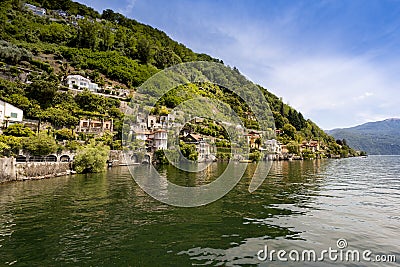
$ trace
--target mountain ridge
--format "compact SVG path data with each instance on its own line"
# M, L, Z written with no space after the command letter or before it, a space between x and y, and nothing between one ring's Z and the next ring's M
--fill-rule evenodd
M337 139L345 139L349 145L356 149L365 151L369 154L386 155L400 155L400 143L399 139L400 135L400 118L389 118L384 120L372 122L368 122L363 124L347 128L338 128L325 131Z

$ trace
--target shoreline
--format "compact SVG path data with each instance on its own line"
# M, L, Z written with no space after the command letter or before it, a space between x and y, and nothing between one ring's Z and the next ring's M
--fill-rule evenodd
M77 174L72 168L72 162L30 162L26 163L15 163L14 167L16 170L14 176L9 174L4 176L4 169L2 174L0 171L0 185L5 184L12 182L21 182L33 180L42 180L60 177L65 176L72 176ZM346 159L344 158L312 158L308 159L298 159L288 160L290 159L271 160L271 162L276 162L285 161L289 162L294 161L325 160L335 159ZM127 167L130 165L124 164L120 164L107 167L106 171L111 168L120 167ZM42 175L28 175L31 174L40 174L44 170L40 171L39 169L44 168L49 172ZM218 160L214 163L224 163L229 162L229 160ZM0 162L6 159L13 160L13 158L0 158ZM61 171L57 171L60 166L65 169ZM245 162L248 163L257 163L262 161L253 161L251 162ZM350 158L365 158L361 156L355 157L347 157ZM390 155L373 155L376 156L392 156ZM155 163L158 165L168 165L170 164L165 164ZM237 161L238 164L243 162Z

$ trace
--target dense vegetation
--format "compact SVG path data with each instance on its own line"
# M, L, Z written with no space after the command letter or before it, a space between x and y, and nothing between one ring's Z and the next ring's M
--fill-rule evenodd
M109 155L109 147L104 145L105 144L92 142L91 143L82 148L78 150L76 155L74 159L74 169L79 173L95 173L103 171L106 168Z
M94 136L78 135L73 131L81 117L113 118L117 135L105 135L98 140L115 149L120 149L123 113L119 109L121 105L120 100L92 94L86 91L74 95L59 86L64 76L75 73L88 76L100 85L117 83L132 91L152 75L162 69L180 62L205 61L224 62L204 54L198 54L169 38L164 32L123 16L110 10L106 10L101 14L89 7L67 0L25 1L37 6L41 6L47 9L47 16L35 15L24 8L23 2L15 0L8 0L1 2L0 11L0 98L24 110L25 118L39 120L41 124L47 122L52 124L47 130L47 135L55 137L59 141L67 141L67 148L74 150L79 148L76 138L87 143ZM354 154L353 150L339 144L331 137L326 134L313 122L305 119L303 115L266 90L260 87L271 107L277 129L282 130L282 134L278 136L279 140L290 147L294 147L304 140L319 140L329 154ZM244 121L246 126L256 128L253 122L247 118L248 108L238 96L217 86L194 85L187 87L195 94L217 98L229 104ZM23 134L24 129L15 129L0 137L0 151L4 154L11 154L24 147L24 139L32 138L31 133ZM185 99L179 95L171 93L165 96L159 104L161 108L155 113L174 107ZM217 136L224 133L211 125L197 130ZM53 10L65 10L68 16L62 16ZM82 15L85 19L78 19L73 15ZM51 150L58 149L52 146Z

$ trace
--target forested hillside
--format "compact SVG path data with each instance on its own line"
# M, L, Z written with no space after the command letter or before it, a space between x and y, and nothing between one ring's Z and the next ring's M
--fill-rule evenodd
M369 154L376 155L400 155L400 143L399 139L400 127L400 119L387 119L387 120L375 122L371 122L350 128L338 129L329 130L328 132L338 139L345 139L349 145L357 149L365 151Z
M46 9L46 15L37 15L26 9L23 1L13 0L2 1L0 9L0 69L0 98L22 109L27 119L38 119L52 123L55 130L70 129L74 127L82 116L112 117L115 121L115 128L118 132L109 143L116 142L121 138L123 114L120 110L121 102L130 100L95 95L86 91L74 95L59 86L65 76L71 74L80 74L91 79L103 87L108 85L129 90L132 97L136 88L152 75L165 68L178 63L196 61L211 61L223 63L223 61L204 54L196 53L183 45L171 39L163 32L107 9L101 14L89 7L67 0L26 1L26 2ZM356 153L349 147L336 143L333 137L329 136L310 120L305 119L302 114L283 102L275 95L260 87L267 99L273 112L277 129L281 130L278 139L283 143L295 147L304 140L318 140L327 154L347 156ZM213 88L223 95L223 99L235 108L242 107L246 109L240 98L217 87ZM163 105L173 108L173 104L165 102ZM205 90L197 86L195 90Z

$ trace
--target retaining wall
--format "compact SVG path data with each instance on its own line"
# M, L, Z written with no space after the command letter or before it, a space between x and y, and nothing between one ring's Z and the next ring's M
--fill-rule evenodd
M16 180L15 169L15 159L13 158L0 158L0 183L10 181Z
M42 179L71 174L71 164L68 162L32 162L30 163L17 163L15 166L15 172L16 180Z

